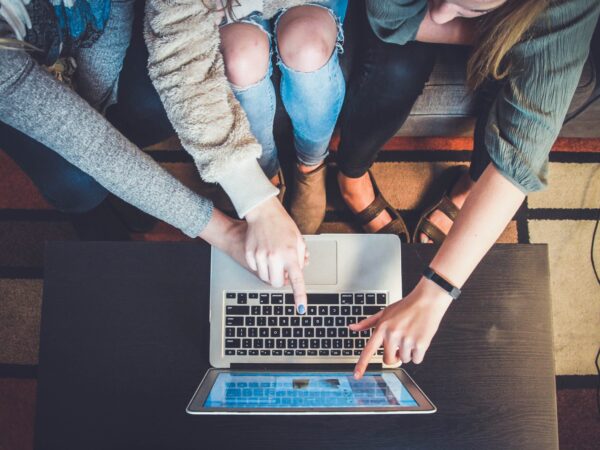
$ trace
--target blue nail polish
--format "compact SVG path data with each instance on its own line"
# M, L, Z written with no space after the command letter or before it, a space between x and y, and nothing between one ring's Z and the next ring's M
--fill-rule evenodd
M300 315L304 315L306 311L305 308L304 304L301 304L297 306L297 311Z

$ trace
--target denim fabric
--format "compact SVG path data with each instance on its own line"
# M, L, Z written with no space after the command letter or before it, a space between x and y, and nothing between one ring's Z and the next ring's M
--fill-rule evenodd
M292 70L277 57L277 64L281 72L281 98L293 124L295 145L298 161L306 165L317 165L325 159L328 153L328 145L344 100L345 84L337 55L342 51L343 35L341 24L346 14L348 0L330 0L311 4L326 8L335 19L339 30L336 48L327 64L314 72L303 73ZM259 162L268 178L273 177L279 169L278 154L273 133L273 127L276 104L275 90L271 78L273 69L271 62L268 71L263 79L250 87L240 88L232 84L232 90L246 113L253 133L263 148L263 152ZM239 21L255 25L266 33L271 43L276 32L278 21L285 12L283 9L273 22L266 20L259 14L254 14Z

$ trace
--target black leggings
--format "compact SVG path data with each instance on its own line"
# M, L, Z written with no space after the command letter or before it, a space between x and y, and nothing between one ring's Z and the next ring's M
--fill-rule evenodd
M337 158L339 170L348 177L355 178L361 177L371 167L383 145L401 128L429 78L433 68L439 46L415 41L402 45L392 44L381 41L373 32L364 13L358 20L360 26L358 44L344 104L339 121L341 137ZM472 157L470 173L472 179L477 180L489 163L490 159L484 145L484 135L489 111L502 85L500 82L485 83L480 96L479 109L475 134L475 147Z

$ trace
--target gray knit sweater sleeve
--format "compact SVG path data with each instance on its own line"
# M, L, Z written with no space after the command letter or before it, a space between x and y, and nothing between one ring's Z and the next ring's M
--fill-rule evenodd
M491 110L485 132L485 146L492 160L501 173L525 194L545 188L549 153L558 135L581 76L581 72L589 53L590 42L600 13L600 2L596 0L567 0L553 3L537 22L533 30L533 37L517 45L510 53L512 68L506 81Z
M84 100L71 90L56 81L42 69L24 52L0 50L0 120L35 139L58 153L68 161L89 174L110 191L140 209L178 228L191 237L196 237L212 217L212 203L194 193L165 171L151 158L127 140Z

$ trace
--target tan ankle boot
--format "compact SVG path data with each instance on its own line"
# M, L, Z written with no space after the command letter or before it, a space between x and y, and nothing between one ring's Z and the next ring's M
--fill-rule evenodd
M302 173L296 165L293 183L292 195L290 207L290 214L302 234L315 234L323 221L325 216L326 206L326 173L327 165L324 163L314 170L308 173Z

